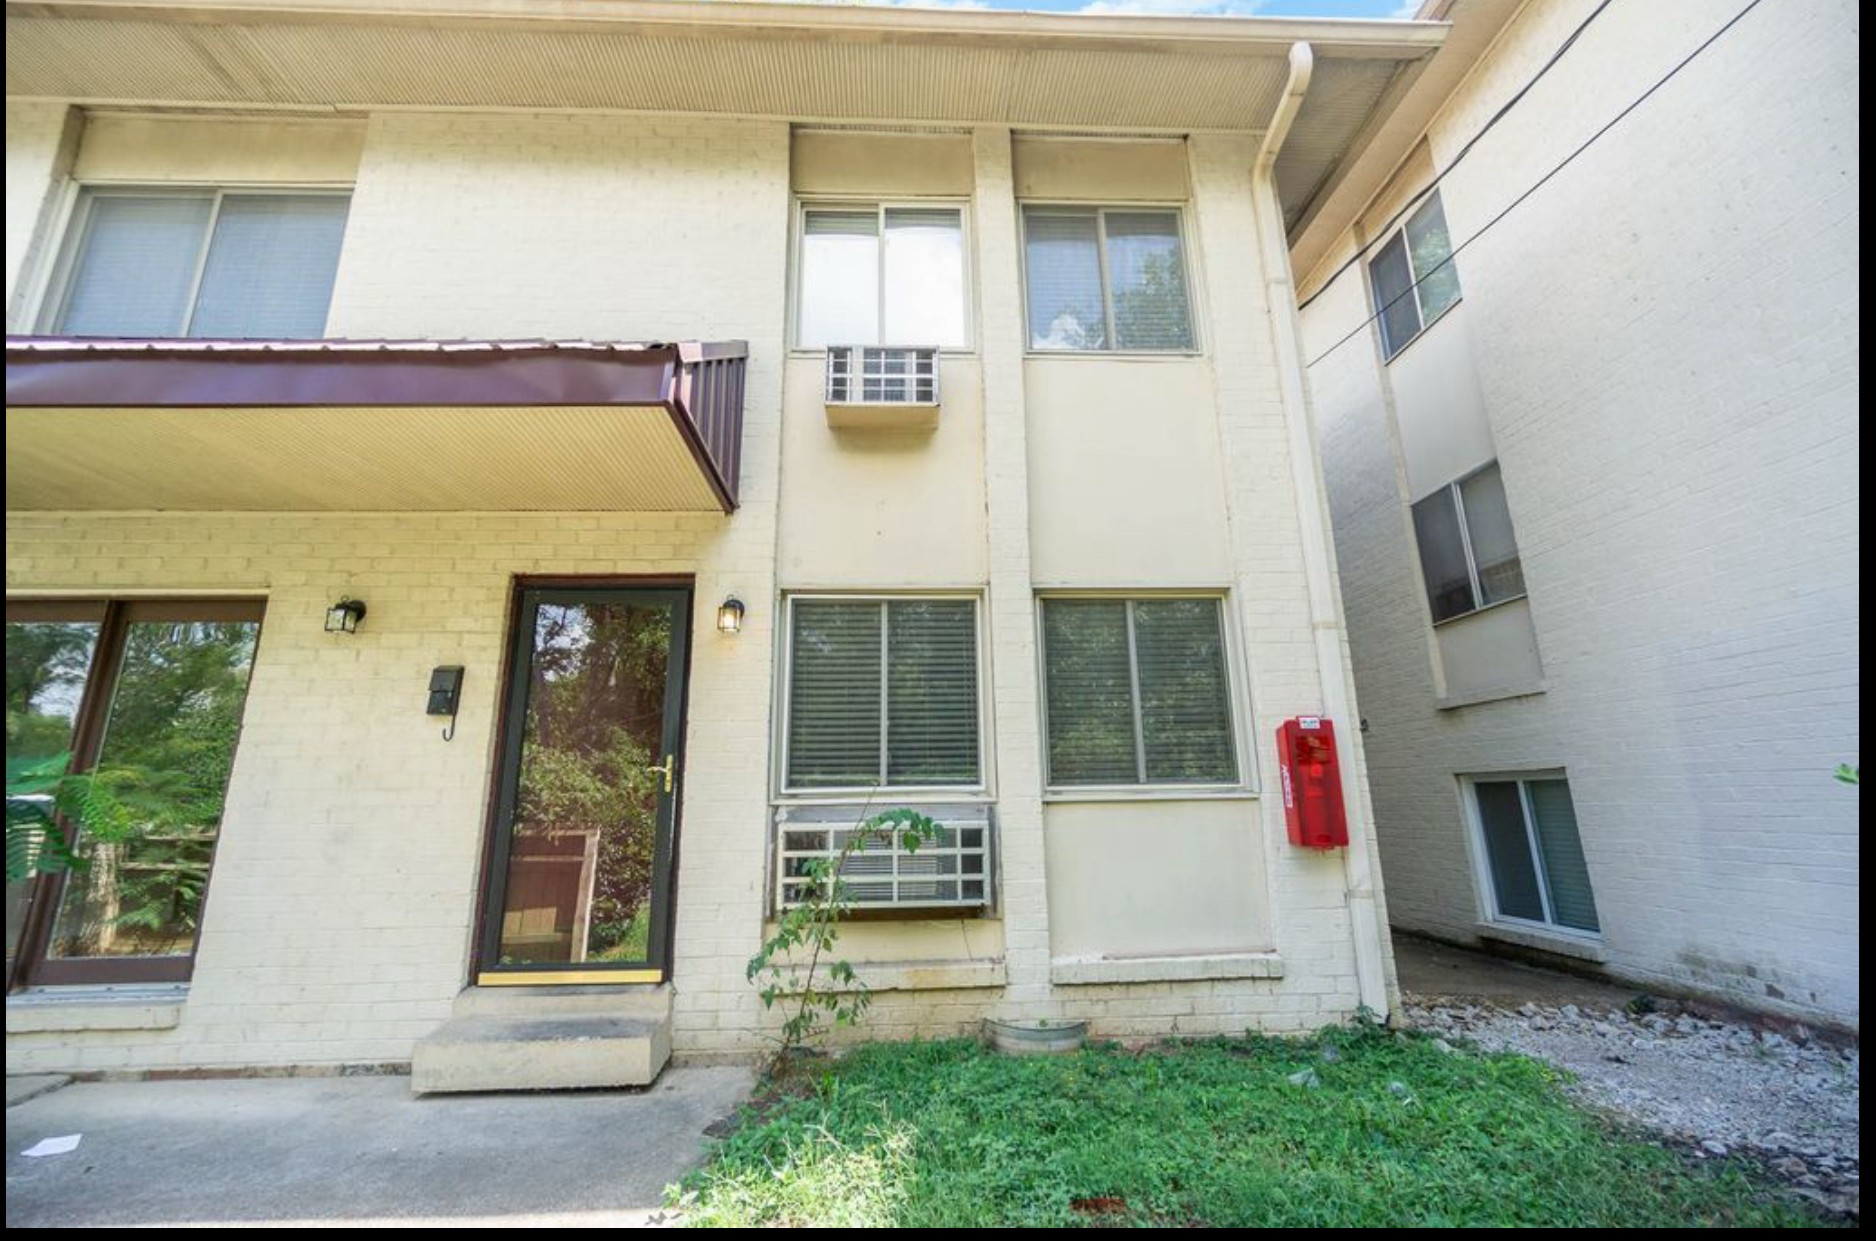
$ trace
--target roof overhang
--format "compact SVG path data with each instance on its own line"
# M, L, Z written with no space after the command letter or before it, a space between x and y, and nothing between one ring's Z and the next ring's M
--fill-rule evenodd
M1326 170L1314 187L1302 187L1299 176L1282 188L1290 236L1292 265L1306 293L1314 270L1331 255L1340 236L1353 226L1371 201L1384 190L1441 109L1524 5L1524 0L1426 0L1417 16L1447 22L1448 36L1437 51L1398 76L1361 126L1343 138L1334 160L1324 160L1308 149L1309 141L1290 140L1278 165L1281 184L1285 161L1296 159L1300 167Z
M623 344L584 342L287 342L133 341L9 338L6 347L6 485L8 510L391 511L730 511L735 507L742 413L743 344Z
M596 0L7 0L7 95L106 106L363 112L402 109L611 110L774 118L806 123L953 126L994 123L1037 132L1260 132L1268 125L1286 85L1290 46L1308 41L1316 59L1311 90L1277 173L1286 202L1300 207L1333 173L1344 151L1446 36L1439 22L1059 14L860 5Z

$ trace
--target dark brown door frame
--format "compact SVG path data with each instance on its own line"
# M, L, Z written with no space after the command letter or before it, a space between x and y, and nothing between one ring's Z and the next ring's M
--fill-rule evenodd
M541 985L566 981L566 974L607 972L604 967L570 965L508 966L499 965L500 901L506 881L506 846L509 841L528 671L532 654L530 631L524 627L529 595L548 592L643 593L681 596L673 629L666 693L664 727L667 750L675 762L678 781L664 808L670 819L654 851L654 902L662 909L653 933L652 967L668 982L675 966L672 945L676 921L678 856L687 765L688 705L696 583L692 575L516 575L512 581L505 625L498 706L485 811L481 871L475 891L476 903L469 984L484 985L497 974L502 982L527 983L533 973Z
M112 694L122 665L126 633L133 620L173 618L179 620L252 620L263 625L266 600L260 597L166 598L7 599L7 622L98 620L99 629L74 721L70 770L85 771L95 765L102 749ZM187 982L192 974L200 933L186 956L57 959L47 956L57 911L68 875L43 874L31 877L19 943L5 982L8 993L29 985L64 985ZM218 826L216 847L211 850L209 878L204 887L197 923L206 916L220 831ZM77 842L74 827L63 823L68 842ZM254 663L259 661L259 635L257 631ZM238 756L241 732L237 731L234 745Z

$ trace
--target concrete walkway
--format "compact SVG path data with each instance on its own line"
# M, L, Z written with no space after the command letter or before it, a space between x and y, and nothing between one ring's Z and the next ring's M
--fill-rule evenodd
M77 1083L30 1100L6 1112L6 1227L134 1225L613 1225L642 1223L657 1213L665 1188L704 1156L704 1126L734 1111L754 1083L753 1071L737 1068L670 1068L646 1091L412 1098L405 1077ZM19 1153L41 1139L77 1133L84 1137L73 1153L29 1160Z
M1635 996L1637 990L1558 971L1529 966L1480 952L1454 947L1397 931L1392 935L1399 987L1407 998L1448 997L1479 1000L1513 1007L1527 1001L1552 1005L1568 1003L1618 1009Z

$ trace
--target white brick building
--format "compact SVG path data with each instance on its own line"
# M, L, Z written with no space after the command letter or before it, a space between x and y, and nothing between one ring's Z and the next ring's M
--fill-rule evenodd
M419 1087L644 1080L665 1055L750 1055L776 1024L743 976L812 826L909 803L952 825L956 850L848 925L842 944L878 995L870 1028L885 1035L972 1031L983 1017L1090 1021L1100 1036L1301 1029L1388 1007L1392 975L1322 489L1311 438L1283 228L1446 33L1438 23L1303 23L592 1L567 8L470 0L441 17L364 0L247 0L206 13L97 2L8 13L8 760L56 755L142 780L134 834L9 897L9 1067L94 1071L417 1062ZM1350 847L1318 852L1289 845L1276 785L1278 724L1318 713L1340 724ZM886 365L935 365L936 406L861 381L860 403L829 404L826 345L899 346ZM596 1055L568 1065L519 1035L542 1024L588 1034Z
M1854 6L1780 3L1744 4L1461 1L1428 9L1454 23L1446 46L1293 237L1312 383L1394 925L1458 942L1499 941L1591 962L1645 989L1687 991L1853 1026L1859 1022L1858 793L1832 779L1837 764L1858 762L1858 78ZM1376 315L1413 278L1417 289Z

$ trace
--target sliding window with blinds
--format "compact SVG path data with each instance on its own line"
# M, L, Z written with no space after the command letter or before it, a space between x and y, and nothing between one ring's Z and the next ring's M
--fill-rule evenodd
M1236 785L1241 779L1222 620L1222 601L1215 597L1105 598L1052 596L1041 601L1048 753L1048 782L1051 787L1163 785Z
M215 190L87 190L81 195L61 267L62 277L43 324L48 332L73 336L285 339L316 338L324 333L349 206L349 195L342 192L242 192Z
M1139 209L1026 206L1023 211L1027 311L1031 350L1177 352L1195 348L1179 211L1172 209Z
M1600 925L1568 779L1558 776L1538 778L1473 779L1470 785L1490 883L1491 906L1497 919L1543 924L1583 934L1598 934Z
M975 600L960 598L867 599L798 597L790 600L784 785L794 791L883 787L974 786L982 784L977 612Z

